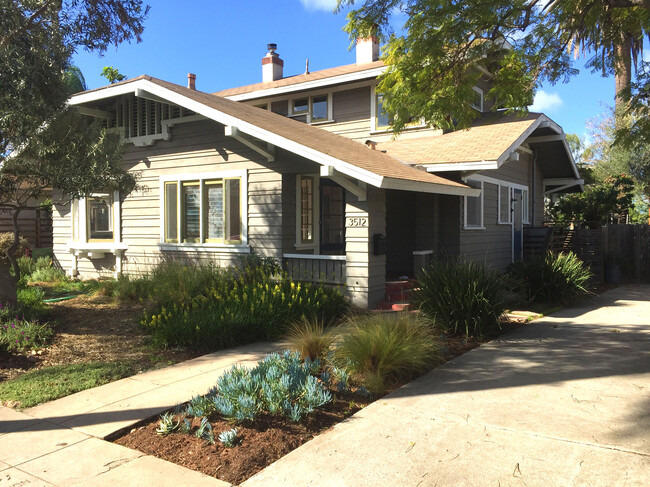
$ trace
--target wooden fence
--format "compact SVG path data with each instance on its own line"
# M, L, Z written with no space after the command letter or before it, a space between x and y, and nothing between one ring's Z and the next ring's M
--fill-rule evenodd
M52 220L48 212L41 210L22 211L19 217L19 222L20 234L35 248L39 248L52 247L53 243L52 232ZM11 215L5 212L0 212L0 233L13 232L13 227Z
M605 279L613 282L650 282L650 225L609 225L602 229L605 270Z

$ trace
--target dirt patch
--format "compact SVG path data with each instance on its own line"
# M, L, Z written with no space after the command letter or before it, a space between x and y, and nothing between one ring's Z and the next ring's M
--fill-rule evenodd
M235 448L226 448L217 439L213 446L203 439L197 438L194 434L200 424L200 419L194 417L190 433L173 433L166 436L157 435L156 430L159 422L158 418L153 419L114 442L169 461L237 485L296 448L358 411L369 402L339 395L335 400L300 423L295 423L285 418L265 414L258 420L237 426L238 434L242 441ZM232 429L233 424L218 418L211 418L211 423L216 440L219 433Z
M155 367L167 365L198 356L199 353L183 350L156 350L151 347L149 335L137 325L145 307L138 305L116 305L109 297L81 295L73 299L48 304L48 313L44 320L52 324L55 334L53 341L50 345L38 351L24 355L14 354L0 354L0 380L12 379L32 369L58 365L96 361L131 361L136 369L146 370Z

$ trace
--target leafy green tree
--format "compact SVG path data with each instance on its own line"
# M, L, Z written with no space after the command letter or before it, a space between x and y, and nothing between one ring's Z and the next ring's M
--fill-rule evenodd
M133 177L124 174L120 164L119 143L96 124L88 121L66 106L66 101L70 94L85 88L82 74L68 63L71 55L76 49L103 52L109 46L132 40L140 41L144 21L150 8L140 0L0 0L0 144L0 208L11 213L14 223L14 243L6 252L18 277L19 273L12 252L18 244L18 215L49 188L57 187L69 198L99 187L118 187L126 192L134 187ZM15 282L10 276L3 262L0 258L0 303L16 304Z
M113 84L127 79L127 77L119 72L118 69L111 66L107 66L102 69L101 75L108 80L110 84Z
M634 181L629 176L623 175L608 177L603 183L587 185L584 192L566 195L550 208L550 212L555 222L564 223L576 222L587 225L591 228L596 228L611 221L615 218L628 213L634 206L633 200L634 194Z
M466 128L478 114L471 108L473 95L472 88L480 79L489 80L491 87L484 96L493 109L506 108L511 111L523 111L532 101L535 90L542 81L556 82L565 81L577 72L572 59L582 53L589 53L588 66L604 75L616 75L616 104L622 104L630 97L632 64L636 61L650 27L650 2L645 0L436 0L339 0L339 9L348 6L356 7L349 11L346 29L352 37L364 37L375 33L387 40L383 57L389 68L381 78L378 89L386 95L384 107L389 116L394 117L394 131L404 129L411 117L423 117L429 124L445 129ZM396 34L390 27L391 16L396 10L408 15L403 34Z

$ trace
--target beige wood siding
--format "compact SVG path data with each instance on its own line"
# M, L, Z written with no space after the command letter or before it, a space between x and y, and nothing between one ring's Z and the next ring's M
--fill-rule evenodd
M223 126L211 121L203 121L174 126L171 141L160 141L149 147L126 146L124 165L130 171L140 173L139 188L122 200L121 208L121 222L122 242L128 244L123 263L123 270L128 273L146 272L163 257L173 257L203 261L210 260L222 265L230 263L238 256L225 249L217 251L183 251L160 251L160 177L235 170L246 170L248 178L248 241L251 248L264 255L281 258L283 251L283 237L287 227L283 227L283 174L312 170L315 164L281 150L277 150L275 162L270 162L251 149L224 135ZM71 238L71 218L69 205L56 205L53 212L54 224L54 249L57 260L66 271L72 264L72 257L68 250L68 243ZM80 258L78 264L79 273L86 278L113 274L116 258L109 253L102 259Z

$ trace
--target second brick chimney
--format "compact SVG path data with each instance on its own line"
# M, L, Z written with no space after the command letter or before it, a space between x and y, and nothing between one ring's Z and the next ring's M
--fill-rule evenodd
M263 82L268 82L277 80L283 78L283 67L284 63L283 61L276 52L277 48L277 44L272 43L267 45L268 51L265 57L262 58L262 66Z

